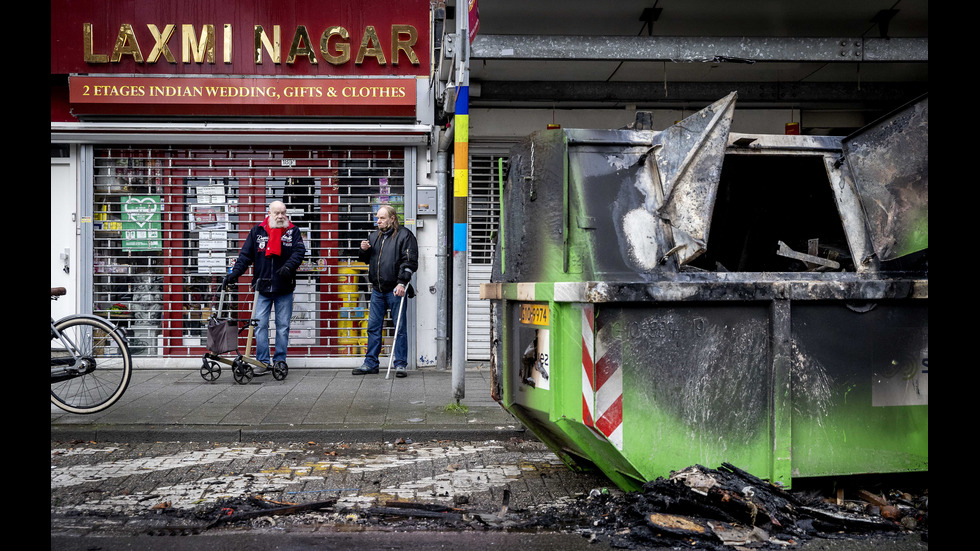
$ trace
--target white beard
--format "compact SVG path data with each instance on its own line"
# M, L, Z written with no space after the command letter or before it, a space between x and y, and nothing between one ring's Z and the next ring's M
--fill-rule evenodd
M283 228L287 228L288 221L284 219L282 222L278 222L275 218L269 216L269 227L274 229Z

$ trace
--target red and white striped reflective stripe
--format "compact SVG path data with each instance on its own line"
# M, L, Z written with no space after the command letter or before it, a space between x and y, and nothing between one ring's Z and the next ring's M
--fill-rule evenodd
M582 307L581 339L582 345L582 391L583 413L583 423L591 429L595 430L594 423L594 388L593 384L594 372L594 327L593 308L591 304L587 304Z
M586 426L604 437L618 449L622 450L622 388L621 347L619 340L614 338L611 329L595 326L592 304L588 304L582 307L582 363L583 421Z

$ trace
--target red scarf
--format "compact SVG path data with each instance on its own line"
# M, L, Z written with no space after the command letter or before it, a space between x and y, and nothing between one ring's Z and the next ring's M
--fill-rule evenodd
M287 230L293 227L292 222L287 222L287 228L270 228L268 217L260 224L266 231L269 236L269 240L266 246L265 252L266 256L276 255L277 256L281 255L281 244L282 234Z

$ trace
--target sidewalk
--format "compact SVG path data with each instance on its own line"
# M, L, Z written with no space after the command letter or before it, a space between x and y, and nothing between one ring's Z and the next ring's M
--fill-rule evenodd
M60 440L123 441L127 442L168 441L221 441L244 442L279 440L368 442L375 441L442 439L469 440L504 440L512 437L533 438L516 419L490 397L490 371L488 367L466 367L463 399L459 403L469 411L447 411L446 405L455 405L451 371L432 368L412 369L407 377L385 379L385 369L377 375L354 376L349 368L290 368L286 379L277 382L271 375L256 377L247 384L236 384L229 368L223 368L217 380L207 383L196 369L156 368L134 368L133 379L121 400L103 412L89 415L69 414L51 404L51 439Z

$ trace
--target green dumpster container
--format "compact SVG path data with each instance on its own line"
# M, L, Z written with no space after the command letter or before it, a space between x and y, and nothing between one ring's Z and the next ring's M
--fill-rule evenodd
M790 486L793 478L928 470L928 242L927 97L850 137L750 135L730 133L736 97L734 93L663 131L636 127L617 130L554 129L535 133L512 150L508 177L502 193L500 229L491 283L483 284L480 295L491 301L493 396L573 469L600 468L615 484L627 490L695 463L713 467L727 461L761 478Z

